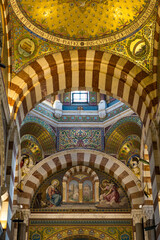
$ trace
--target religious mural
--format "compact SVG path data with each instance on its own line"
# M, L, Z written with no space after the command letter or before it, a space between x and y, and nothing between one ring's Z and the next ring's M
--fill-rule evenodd
M52 175L43 182L37 190L34 195L31 204L31 212L72 212L74 211L81 212L87 211L88 212L121 212L130 212L131 208L130 202L128 197L125 191L118 181L111 176L98 170L92 169L87 167L77 166L70 169L64 170Z
M30 171L34 165L33 160L29 155L22 155L22 157L20 163L21 173L21 177L24 178Z
M77 202L78 201L79 193L79 186L77 181L73 180L69 183L69 201L72 202Z
M46 190L46 201L48 204L48 206L52 207L53 205L55 206L59 206L61 203L62 198L61 194L58 190L57 188L59 184L59 181L57 179L53 179L55 180L52 180L51 184Z
M115 207L119 207L127 204L127 199L123 194L119 188L114 182L110 182L106 179L104 180L103 180L100 186L101 190L100 198L99 201L99 205L96 206L99 207L106 208Z

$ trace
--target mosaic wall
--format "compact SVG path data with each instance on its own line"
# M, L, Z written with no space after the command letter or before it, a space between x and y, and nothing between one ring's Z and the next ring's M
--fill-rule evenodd
M44 121L37 117L33 116L32 116L29 114L28 114L23 121L21 126L22 126L27 123L30 122L36 123L40 125L42 125L42 127L43 127L47 130L54 140L55 141L56 139L56 135L55 137L56 131L57 130L53 127L52 127L48 124L44 122ZM48 113L47 109L44 113L48 114L46 113Z
M89 92L89 104L92 105L97 105L97 93L95 92Z
M61 151L63 150L79 148L92 149L102 151L104 151L104 132L102 128L78 128L80 129L74 128L58 128L57 133L57 151Z
M108 219L108 220L56 220L38 220L32 219L34 220L29 220L29 239L34 240L50 240L55 239L53 240L67 239L71 240L72 239L76 240L91 239L114 240L133 240L133 231L132 220L128 219L124 220L121 219L117 220Z
M108 138L116 128L120 127L120 125L125 123L129 122L133 123L132 122L137 124L140 128L142 127L142 123L139 117L135 116L128 116L130 117L125 117L116 122L113 126L108 129L105 130L107 130L106 133L106 138Z
M70 105L71 103L71 93L69 92L65 93L63 95L63 105Z
M46 116L52 120L54 119L55 121L62 122L103 122L115 116L124 111L129 109L130 108L126 105L125 104L118 108L113 110L106 114L106 117L102 119L97 115L78 116L74 115L64 115L58 119L54 117L54 116L53 112L49 111L48 111L44 108L42 104L41 105L37 105L34 109L36 111Z
M91 7L90 1L83 1L84 7L89 10L85 11L85 16L74 21L74 17L84 15L83 7L77 5L81 4L77 1L70 1L67 3L62 3L55 1L52 3L48 2L39 9L39 5L36 6L38 0L29 0L30 4L23 1L18 1L22 8L24 7L23 12L27 17L31 21L39 27L43 29L47 26L46 31L47 32L51 31L51 34L66 38L81 39L86 39L90 40L95 38L107 36L114 33L123 31L128 26L145 13L145 8L149 5L148 1L139 0L136 4L131 1L129 6L127 6L123 13L121 10L121 4L125 4L126 0L116 1L104 1L107 3L97 3L97 1L93 2L94 6ZM55 53L67 50L73 50L77 48L91 49L114 53L126 58L140 66L147 72L152 72L153 50L153 44L155 25L156 11L153 11L148 20L148 16L146 13L146 24L138 27L139 21L136 22L137 26L134 32L131 27L131 31L127 31L123 34L117 34L117 36L124 36L120 39L112 38L114 40L104 42L102 39L94 43L90 43L77 47L76 43L70 44L65 44L66 40L62 40L62 44L45 39L41 36L36 34L27 27L22 25L13 12L12 8L9 7L10 14L12 15L11 19L12 23L12 34L13 58L12 62L13 66L13 76L34 60L50 53ZM108 10L109 5L113 5L110 9L118 8L120 12L116 18ZM59 27L58 29L53 29L58 25L54 23L56 17ZM64 25L60 19L60 13L62 14L63 11L63 17ZM57 9L54 15L54 21L52 14L53 9ZM51 18L45 17L45 13L51 15ZM67 12L69 8L68 17L64 18ZM153 8L156 1L153 0L152 6ZM62 10L62 7L66 7L67 4L67 9ZM14 5L15 0L11 0L12 4ZM99 12L97 12L96 4L98 6ZM80 15L74 12L74 8ZM37 21L39 15L41 21ZM48 25L48 20L50 23L50 28ZM84 24L85 20L89 23ZM110 23L108 23L108 18L110 19ZM56 4L60 4L58 8ZM70 14L73 10L74 14ZM70 29L68 33L66 29ZM107 28L110 24L110 29ZM99 9L102 7L103 11ZM98 18L95 17L99 14ZM42 15L42 9L44 10ZM118 19L120 15L120 21ZM54 5L50 7L49 5ZM128 12L130 8L130 13ZM93 24L95 24L93 29ZM64 26L65 23L66 28Z
M36 190L31 202L31 212L86 212L131 212L131 207L130 202L126 192L125 191L118 181L108 174L94 169L94 173L96 176L96 181L93 177L92 171L83 169L81 172L76 172L83 167L79 166L76 170L74 174L66 181L65 178L71 170L68 169L60 171L57 173L52 175L42 182L38 189ZM67 174L65 173L69 170Z

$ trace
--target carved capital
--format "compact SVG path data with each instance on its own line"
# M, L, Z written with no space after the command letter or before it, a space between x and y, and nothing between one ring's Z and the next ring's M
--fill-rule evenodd
M146 221L153 218L154 211L153 206L143 206L143 213L145 221Z
M132 216L134 225L137 223L142 223L142 220L141 220L144 215L143 216L143 212L142 209L133 209L131 214Z
M23 209L24 222L27 226L28 224L28 222L30 214L30 210L29 209L25 209L24 211Z

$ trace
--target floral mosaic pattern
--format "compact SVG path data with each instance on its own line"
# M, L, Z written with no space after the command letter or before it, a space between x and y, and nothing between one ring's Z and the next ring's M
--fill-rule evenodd
M89 104L92 105L97 105L97 96L96 92L90 92L89 95Z
M41 239L46 240L56 239L54 240L64 239L64 238L68 240L75 239L103 239L111 240L115 239L120 240L133 240L133 231L132 220L110 220L112 219L104 220L73 220L75 221L69 220L47 220L43 219L45 220L30 220L29 223L29 239L33 240L37 240Z
M102 128L78 128L80 129L74 128L58 128L58 134L57 132L58 142L57 150L60 151L70 149L79 148L92 149L102 151L104 150L104 133Z

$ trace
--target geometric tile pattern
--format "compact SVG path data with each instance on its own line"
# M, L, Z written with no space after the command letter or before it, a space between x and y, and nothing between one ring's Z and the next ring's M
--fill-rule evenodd
M38 104L33 110L46 116L51 119L58 122L103 122L119 114L124 111L129 109L129 107L128 106L124 104L106 113L106 117L102 118L104 119L101 118L97 115L80 115L82 116L76 115L68 115L63 114L60 118L57 119L54 115L54 113L48 110L47 112L45 108L44 108L42 104L40 105ZM29 117L27 115L27 117L25 119ZM24 119L23 123L25 121Z
M55 239L53 240L65 239L70 240L74 239L91 240L95 239L118 240L133 240L133 225L132 220L128 219L126 220L122 219L114 220L110 219L104 220L73 220L75 221L64 219L66 220L49 220L45 219L41 220L31 219L29 221L29 239L33 240L38 239L48 240Z

